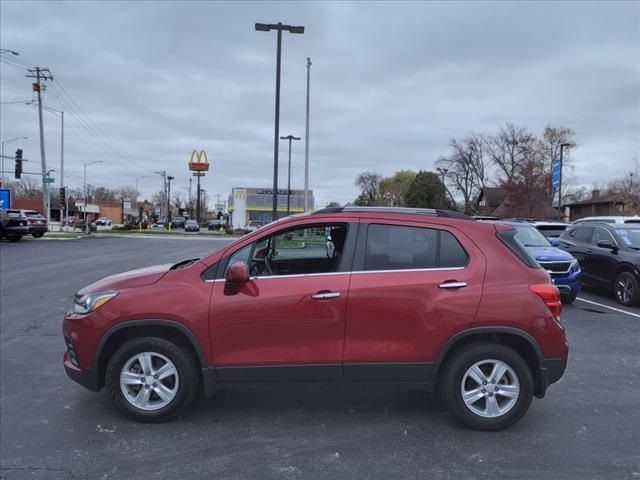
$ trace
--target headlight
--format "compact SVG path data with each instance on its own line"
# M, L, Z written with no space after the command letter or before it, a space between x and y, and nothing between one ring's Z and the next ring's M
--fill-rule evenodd
M84 315L96 310L118 294L118 291L107 291L103 292L98 292L85 295L74 301L73 308L73 313Z
M571 262L570 266L570 270L571 272L575 272L579 270L579 263L577 259L573 259Z

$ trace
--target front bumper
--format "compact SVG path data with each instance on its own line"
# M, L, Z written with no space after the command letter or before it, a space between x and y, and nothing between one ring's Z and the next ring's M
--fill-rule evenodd
M100 389L98 385L97 377L94 369L90 368L91 369L82 370L74 365L71 360L71 356L68 350L64 354L63 359L64 367L67 374L71 379L88 389L96 392Z
M26 226L9 225L4 228L4 232L3 232L5 236L24 236L28 234L30 229Z
M578 294L582 286L582 273L580 269L572 274L568 274L558 275L556 274L551 276L553 284L557 287L562 295Z

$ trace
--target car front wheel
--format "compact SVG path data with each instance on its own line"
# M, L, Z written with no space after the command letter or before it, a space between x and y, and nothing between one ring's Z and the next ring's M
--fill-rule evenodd
M137 421L150 422L160 422L167 421L179 414L191 404L197 392L198 386L198 376L194 359L189 353L175 344L162 338L145 337L131 340L123 345L114 353L107 367L106 380L107 389L115 406L127 416Z
M501 430L517 422L528 411L533 395L533 381L530 369L520 355L510 348L499 344L477 344L457 354L447 365L442 382L443 394L446 404L452 414L467 427L479 430Z
M631 272L621 272L616 278L614 291L617 301L623 305L628 306L637 306L640 302L640 288L636 278Z

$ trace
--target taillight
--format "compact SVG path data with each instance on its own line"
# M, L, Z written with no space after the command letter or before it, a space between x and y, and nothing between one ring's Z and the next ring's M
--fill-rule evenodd
M552 314L557 318L560 316L562 309L562 305L558 288L551 284L534 284L529 286L530 290L541 298Z

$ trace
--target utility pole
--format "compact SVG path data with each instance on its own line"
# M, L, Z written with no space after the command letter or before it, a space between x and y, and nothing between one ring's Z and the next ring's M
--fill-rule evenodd
M171 182L175 177L171 176L167 176L167 220L170 226L171 218L171 207L170 194Z
M50 212L47 208L49 191L48 183L45 183L46 169L45 147L44 140L43 120L42 97L42 80L53 80L50 70L46 68L35 67L34 69L28 69L30 74L25 77L32 78L36 78L36 83L32 85L33 90L37 92L38 107L40 146L41 159L42 177L43 199L43 208L46 212L47 220L47 226L50 221Z
M152 173L162 176L163 180L163 185L162 190L163 196L163 200L160 205L160 215L162 218L162 204L165 203L166 199L166 171L164 170L162 171L155 171Z
M64 111L61 111L61 146L60 181L60 192L64 187ZM63 220L66 213L66 206L61 201L59 210L60 218L60 224L59 231L62 231L63 227Z
M567 143L562 143L560 146L560 150L559 173L558 196L558 217L561 221L563 219L562 206L562 178L563 156L563 151L565 147L570 147L571 145Z
M189 189L188 193L189 197L189 218L192 218L193 216L192 196L192 177L190 177L189 180Z
M308 211L309 171L309 125L310 103L310 68L312 64L309 56L307 58L307 80L306 103L306 121L305 144L305 169L304 192L304 212Z
M291 148L292 140L300 140L300 138L292 135L283 136L279 139L287 140L289 141L288 170L288 177L287 198L287 216L290 215L290 200L291 178Z

